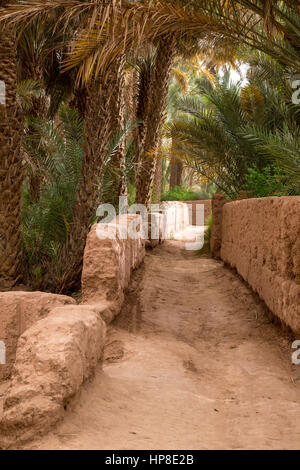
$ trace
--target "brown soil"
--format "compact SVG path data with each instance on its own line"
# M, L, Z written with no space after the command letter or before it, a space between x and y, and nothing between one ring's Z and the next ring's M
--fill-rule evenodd
M272 324L263 307L237 276L212 259L198 257L190 252L183 251L179 242L169 241L148 254L143 268L136 272L122 313L109 329L103 371L99 365L95 378L84 386L81 396L66 413L64 422L46 437L27 446L31 449L278 449L298 449L300 445L300 366L291 365L291 337Z

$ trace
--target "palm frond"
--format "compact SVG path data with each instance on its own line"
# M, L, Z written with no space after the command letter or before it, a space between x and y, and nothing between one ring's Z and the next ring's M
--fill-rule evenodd
M181 89L182 93L187 94L189 90L189 80L188 75L177 68L173 68L172 71L172 75Z
M35 130L40 146L33 145L32 141L35 137L31 135L25 136L24 143L26 159L27 163L34 172L38 174L42 184L38 200L33 203L26 191L23 206L23 230L22 228L24 246L30 265L35 267L39 265L44 270L53 258L53 253L59 254L71 226L76 193L81 171L81 164L83 156L83 123L75 110L61 106L59 114L59 123L56 127L52 122L41 119L35 119L31 128Z
M17 102L25 115L30 110L32 106L33 98L37 98L43 95L44 91L40 83L36 81L31 79L27 79L22 81L23 82L18 83L17 90Z

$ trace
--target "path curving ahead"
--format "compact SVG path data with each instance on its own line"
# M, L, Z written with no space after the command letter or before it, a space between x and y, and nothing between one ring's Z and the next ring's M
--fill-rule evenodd
M144 267L136 272L123 311L109 330L103 371L99 365L95 378L85 386L77 402L67 411L64 422L47 436L26 446L33 449L299 449L300 443L300 367L291 365L291 339L265 316L262 306L237 276L212 259L198 257L193 253L184 251L180 242L169 241L147 254Z

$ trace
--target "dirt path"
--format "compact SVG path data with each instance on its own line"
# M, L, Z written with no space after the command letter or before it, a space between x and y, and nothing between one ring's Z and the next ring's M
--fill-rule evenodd
M94 379L84 387L81 396L71 410L67 410L65 421L49 435L26 447L34 449L272 449L282 448L296 449L300 447L300 366L291 366L290 338L270 322L263 312L263 308L241 281L232 273L214 260L198 257L182 250L179 242L170 241L147 255L144 267L136 273L129 293L127 306L109 330L103 371L99 368Z

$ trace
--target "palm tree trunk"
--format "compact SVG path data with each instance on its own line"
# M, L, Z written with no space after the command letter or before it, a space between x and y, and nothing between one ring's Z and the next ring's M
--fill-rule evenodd
M170 188L172 189L176 187L177 186L181 186L182 184L183 164L180 162L176 160L171 160L170 167L171 165L170 178Z
M74 91L74 96L71 102L70 101L70 106L74 107L78 112L83 119L85 118L86 109L87 105L87 90L85 86L80 87L82 88L76 88Z
M192 170L190 171L189 180L189 188L192 188L193 186L194 174L196 173Z
M125 175L126 163L125 159L126 147L126 141L125 136L118 147L115 151L109 164L109 172L112 179L110 187L110 194L105 196L105 198L101 198L101 202L112 204L117 211L118 207L119 201L119 196L127 196L127 189ZM111 124L113 135L124 131L125 121L125 98L124 94L125 88L125 76L124 72L125 60L125 55L120 58L118 87L119 93L113 96L110 104Z
M119 196L127 196L127 188L125 176L126 164L125 157L125 153L126 149L125 140L123 140L112 159L110 164L112 177L112 182L109 196L102 199L102 202L112 204L115 208L118 212Z
M156 164L154 182L152 195L153 201L153 203L159 203L161 202L162 184L162 161L161 159L157 159Z
M16 89L17 85L16 68L16 39L13 30L1 26L0 33L0 85L4 93L1 94L0 109L0 289L8 289L20 281L21 277L21 201L23 177L22 158L22 121L21 114L16 101ZM8 2L0 2L1 7Z
M57 292L69 292L79 287L80 283L84 250L87 236L99 202L100 188L100 175L107 156L108 146L116 127L120 128L123 114L122 103L123 66L124 62L123 58L113 64L101 79L93 80L87 89L85 121L85 151L81 174L81 179L77 194L77 198L74 210L74 215L70 234L63 250L60 263L60 269Z
M124 86L124 105L125 113L126 117L132 121L136 120L135 98L135 70L132 69L127 72Z
M135 108L136 118L137 122L138 120L138 125L134 133L134 144L135 156L134 160L135 166L135 174L136 182L139 173L140 165L142 157L146 134L147 109L148 105L150 85L151 84L152 66L151 61L148 60L141 64L139 71L135 73L136 82L135 87L137 91L135 98L136 110Z
M156 147L158 143L166 105L170 75L175 49L175 39L172 37L161 40L158 46L154 69L151 78L150 85L148 91L148 99L145 124L146 132L145 138L143 144L142 160L136 186L137 186L136 202L150 206L152 188L155 170L155 157L151 155L151 151Z

